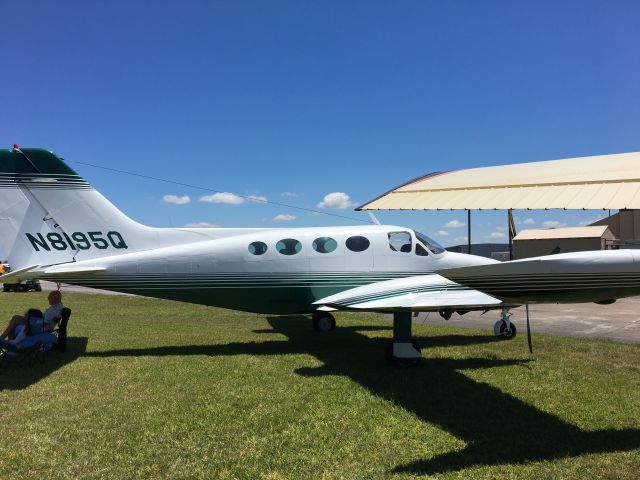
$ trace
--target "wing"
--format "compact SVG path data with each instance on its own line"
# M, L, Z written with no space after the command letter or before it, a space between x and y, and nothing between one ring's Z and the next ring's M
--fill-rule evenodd
M369 311L383 311L406 310L416 311L463 310L494 308L502 303L499 299L449 280L437 274L430 274L378 282L351 289L319 300L313 303L321 309L347 309Z
M438 271L439 274L459 284L511 302L522 303L590 302L601 301L640 294L640 252L636 250L608 250L600 251L574 252L485 265L454 268Z

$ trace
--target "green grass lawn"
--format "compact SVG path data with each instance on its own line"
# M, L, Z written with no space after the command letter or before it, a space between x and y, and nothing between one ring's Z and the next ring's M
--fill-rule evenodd
M0 478L387 478L577 478L638 478L640 467L640 346L601 341L534 336L535 355L529 355L524 334L511 341L495 341L488 331L421 326L413 327L425 358L420 367L403 370L388 368L383 353L391 335L390 325L371 315L337 314L338 328L328 335L313 332L308 317L272 317L143 298L69 294L63 300L73 311L69 327L69 350L64 354L52 352L44 365L0 370L1 431L0 436ZM45 294L0 294L0 319L34 304L44 307Z

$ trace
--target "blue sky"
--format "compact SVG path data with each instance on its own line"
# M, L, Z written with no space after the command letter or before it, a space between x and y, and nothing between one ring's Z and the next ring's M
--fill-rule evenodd
M135 2L22 1L5 7L0 52L2 59L0 145L43 146L65 157L75 169L133 219L155 226L180 226L202 222L224 226L306 226L358 224L342 218L312 214L289 207L238 200L241 195L367 220L366 214L354 212L344 196L334 195L318 207L328 193L342 192L358 205L411 178L433 171L640 150L640 3L633 1L423 1ZM379 212L379 220L420 229L445 244L461 243L466 234L466 212ZM521 222L529 219L528 226L577 225L603 216L602 211L578 212L515 212ZM473 241L503 241L506 212L474 212ZM155 176L212 189L208 192L104 171L74 161ZM217 191L233 194L205 198Z

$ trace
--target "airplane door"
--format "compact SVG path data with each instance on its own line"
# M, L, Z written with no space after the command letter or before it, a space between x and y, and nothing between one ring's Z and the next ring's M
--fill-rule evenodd
M344 254L345 262L345 271L350 272L372 272L374 269L374 250L375 246L370 235L356 235L346 238Z

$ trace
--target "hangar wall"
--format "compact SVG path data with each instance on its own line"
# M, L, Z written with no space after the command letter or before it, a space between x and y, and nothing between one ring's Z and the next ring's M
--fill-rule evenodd
M554 254L580 251L601 250L606 249L606 243L615 240L615 236L607 226L589 226L587 227L575 227L551 229L539 229L523 230L514 238L513 247L514 259L519 259Z
M618 213L610 216L593 223L590 225L597 226L607 225L616 238L624 242L640 243L640 210L622 210Z

